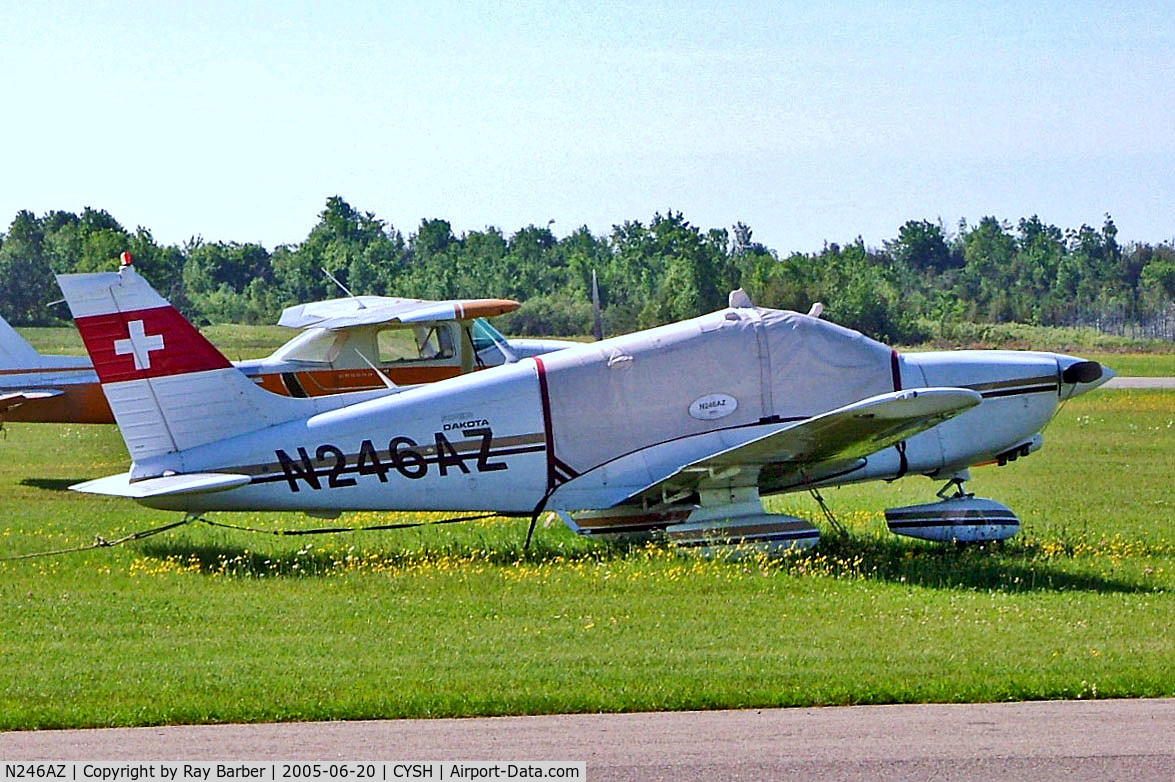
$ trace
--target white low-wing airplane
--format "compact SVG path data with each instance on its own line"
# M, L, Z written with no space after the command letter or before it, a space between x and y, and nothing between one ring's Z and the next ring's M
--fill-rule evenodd
M962 492L970 465L1010 461L1040 447L1042 430L1062 400L1094 388L1114 374L1097 363L1047 352L971 351L901 354L858 333L804 314L753 307L743 293L732 294L733 307L689 320L564 350L358 402L348 395L298 399L267 394L233 366L137 274L121 272L58 277L134 462L129 472L76 485L78 491L128 497L152 507L198 513L217 510L302 510L323 515L345 510L492 510L534 518L544 509L557 511L576 532L602 537L659 534L688 547L750 542L765 548L812 545L820 533L806 520L764 512L759 495L921 474L947 481L938 502L886 512L893 531L936 540L992 540L1015 534L1020 524L1009 508Z
M397 388L436 381L577 344L565 340L506 339L484 319L519 308L519 302L505 299L471 299L438 301L372 296L355 296L292 306L284 310L278 324L302 331L266 358L234 362L258 386L282 396L308 397L371 390L387 393L389 384ZM110 423L115 421L89 358L40 354L0 317L0 420L25 422ZM128 262L124 276L137 274Z

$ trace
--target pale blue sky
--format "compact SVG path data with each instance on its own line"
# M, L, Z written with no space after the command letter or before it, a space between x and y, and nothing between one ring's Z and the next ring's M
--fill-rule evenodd
M906 219L976 220L989 213L1010 221L1034 213L1060 226L1099 225L1109 211L1126 240L1160 241L1175 238L1175 3L836 3L817 11L805 4L744 2L508 3L253 2L28 2L0 7L0 219L5 227L17 210L105 208L130 229L142 224L167 244L200 235L209 240L260 241L268 247L304 239L329 195L338 194L411 234L423 217L444 217L459 231L497 225L507 232L553 219L559 236L584 223L599 234L619 222L673 209L703 228L750 223L757 239L780 251L819 249L824 240L844 242L860 234L871 246L893 237Z

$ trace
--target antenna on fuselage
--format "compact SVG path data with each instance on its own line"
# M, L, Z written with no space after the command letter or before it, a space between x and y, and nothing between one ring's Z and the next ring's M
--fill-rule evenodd
M353 298L357 303L358 310L366 308L362 300L354 294L323 266L322 270L325 276L329 279L349 297Z
M748 293L742 287L731 291L728 295L728 308L753 308L754 305Z

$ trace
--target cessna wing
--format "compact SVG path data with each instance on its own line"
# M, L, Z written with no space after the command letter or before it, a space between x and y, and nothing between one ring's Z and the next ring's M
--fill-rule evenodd
M301 304L284 309L278 322L280 326L303 329L315 327L332 330L387 323L413 323L449 320L473 320L480 317L490 317L519 309L519 302L507 299L467 299L436 301L376 296L358 296Z
M361 369L379 363L383 372L397 375L389 379L400 385L434 381L458 374L571 347L578 343L563 340L507 339L485 319L519 309L520 303L509 299L458 299L441 301L379 296L354 296L306 303L285 308L277 325L303 330L303 338L296 337L271 358L296 360L308 355L325 354L334 369ZM390 345L395 339L383 344L376 333L392 330L416 336L420 356L395 354L391 362L384 360L382 344ZM343 334L340 343L331 345L336 334ZM348 346L340 350L341 342L347 342Z
M981 403L983 397L977 392L962 388L922 388L883 394L789 425L746 443L720 451L682 467L667 477L644 488L628 499L655 493L672 493L720 482L748 485L756 482L760 470L769 465L780 468L784 473L804 471L819 475L832 472L935 426Z

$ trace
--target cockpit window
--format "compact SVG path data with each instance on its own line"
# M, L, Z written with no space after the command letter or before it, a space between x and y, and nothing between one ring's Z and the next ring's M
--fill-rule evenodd
M380 364L411 361L451 359L455 354L452 333L445 323L432 326L416 326L405 328L384 329L378 333L377 341Z
M285 360L326 364L334 361L341 351L348 338L348 331L335 331L319 328L313 328L305 331L288 342L274 354L274 358L280 358Z

